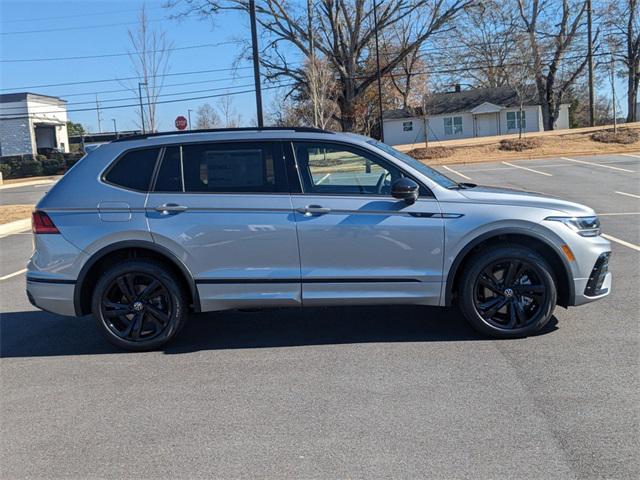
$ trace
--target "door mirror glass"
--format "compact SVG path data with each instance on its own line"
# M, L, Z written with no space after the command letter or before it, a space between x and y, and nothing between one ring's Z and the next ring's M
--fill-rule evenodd
M419 185L414 181L407 177L403 177L393 181L391 191L393 197L404 200L408 205L414 204L418 198L419 192Z

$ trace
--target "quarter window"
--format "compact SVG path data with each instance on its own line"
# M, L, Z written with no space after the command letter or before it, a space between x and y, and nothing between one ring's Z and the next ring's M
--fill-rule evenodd
M126 153L116 161L106 174L104 178L106 182L123 187L134 190L147 192L151 183L151 179L159 153L159 148L152 149L143 149L130 151Z
M455 117L444 117L444 129L446 135L458 135L463 133L462 117L459 116Z
M391 182L402 176L401 171L392 165L388 164L373 156L345 146L328 144L312 143L295 143L295 152L306 193L343 194L389 195Z
M403 131L412 131L413 129L413 122L411 121L406 121L408 122L403 122Z
M526 129L526 118L525 111L517 111L515 112L507 112L506 116L507 118L507 128L510 130L521 129L519 128Z

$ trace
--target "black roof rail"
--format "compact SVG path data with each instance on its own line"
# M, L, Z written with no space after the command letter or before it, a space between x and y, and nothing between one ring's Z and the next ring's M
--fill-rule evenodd
M111 143L150 138L163 136L176 135L181 135L197 133L237 132L264 131L289 131L313 133L334 133L330 131L312 127L239 127L235 128L222 128L204 129L177 131L157 132L153 133L137 134L121 137L112 141Z

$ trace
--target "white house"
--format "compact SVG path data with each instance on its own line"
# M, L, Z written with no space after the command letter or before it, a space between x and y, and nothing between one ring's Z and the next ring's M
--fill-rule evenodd
M521 125L523 132L535 132L544 130L540 105L535 102L535 95L526 95L521 116L519 96L513 89L506 87L462 90L458 86L454 92L436 94L429 97L426 103L426 116L422 108L393 110L385 112L383 119L384 141L391 145L398 145L424 142L426 130L429 141L437 141L476 137L518 133ZM561 129L569 128L569 104L561 104L559 116L554 128Z
M28 154L34 155L49 149L58 149L64 152L69 152L69 143L66 123L67 119L67 110L66 101L55 97L25 92L21 93L0 94L0 156Z

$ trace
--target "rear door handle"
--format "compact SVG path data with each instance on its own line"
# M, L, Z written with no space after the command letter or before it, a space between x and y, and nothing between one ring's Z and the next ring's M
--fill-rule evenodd
M331 208L326 208L319 205L309 205L305 207L296 208L296 211L305 215L305 216L309 216L322 215L327 214L331 212Z
M170 213L177 213L186 211L189 208L186 206L170 203L166 204L162 204L157 206L153 209L166 215Z

